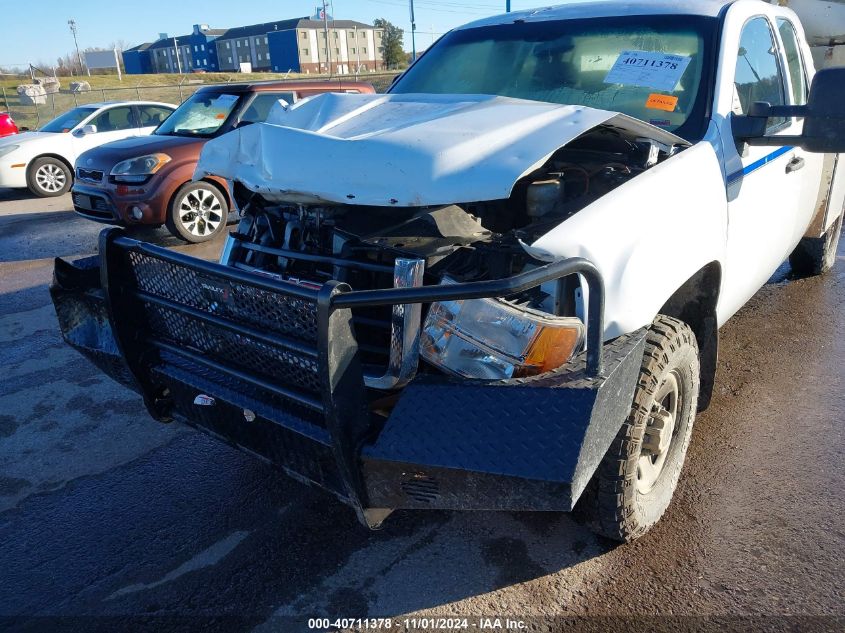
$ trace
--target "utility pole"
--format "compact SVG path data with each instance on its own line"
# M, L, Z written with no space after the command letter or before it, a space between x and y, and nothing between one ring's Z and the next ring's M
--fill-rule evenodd
M416 59L415 32L416 28L415 21L414 4L414 0L409 0L410 18L411 23L412 41L412 58L411 63L414 63Z
M511 12L511 0L506 0L506 12Z
M83 63L81 55L79 49L77 38L77 25L75 19L69 19L68 22L69 27L72 33L75 44L75 48L77 53L78 62L80 65L80 74L84 67L87 71L88 76L90 76L90 70Z
M326 61L328 68L330 79L333 75L331 61L328 24L328 19L327 4L326 0L323 0L322 4L323 4L324 31L325 37L326 49L325 47L326 55Z
M360 71L361 66L360 55L360 43L357 32L357 24L354 27L354 37L356 54L357 58L356 69L356 80L358 79L358 75Z
M183 74L182 73L181 65L176 36L173 39L174 48L174 52L176 57L176 63L179 75Z

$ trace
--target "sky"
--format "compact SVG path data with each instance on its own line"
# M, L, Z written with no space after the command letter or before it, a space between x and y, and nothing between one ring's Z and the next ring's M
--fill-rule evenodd
M23 0L0 0L0 15L4 16L5 25L0 36L0 66L26 66L28 62L54 65L58 57L74 50L74 43L67 21L72 18L76 20L80 50L89 47L108 47L113 41L123 40L131 46L156 39L159 33L167 33L172 36L191 33L193 24L205 23L214 28L224 28L304 16L314 14L318 0L78 0L37 0L37 11L31 10ZM455 26L483 17L503 13L506 0L414 0L417 29L417 49L421 50L431 44L433 38ZM385 18L406 31L405 48L410 51L411 44L408 0L334 0L334 10L328 12L337 19L351 19L370 24L375 18ZM541 0L512 0L512 11L550 4Z

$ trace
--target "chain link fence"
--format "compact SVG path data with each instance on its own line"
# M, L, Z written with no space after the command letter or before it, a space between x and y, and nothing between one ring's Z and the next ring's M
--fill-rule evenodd
M65 90L45 95L43 104L31 105L23 103L16 90L6 87L0 87L0 111L8 111L19 127L35 130L56 117L80 105L104 101L131 101L138 100L180 104L200 88L207 85L214 85L227 82L209 81L192 78L178 84L156 86L140 85L133 87L93 88L89 91L75 93ZM357 80L373 84L377 92L385 92L392 82L397 73L362 73ZM311 76L296 78L316 81L329 78ZM344 75L339 79L355 81L354 75ZM237 77L229 81L238 82Z

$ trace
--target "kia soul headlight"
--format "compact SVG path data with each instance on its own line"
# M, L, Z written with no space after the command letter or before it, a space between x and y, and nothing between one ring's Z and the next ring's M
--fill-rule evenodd
M504 379L534 375L549 371L562 365L583 348L586 328L580 319L573 317L557 317L534 310L516 307L497 299L433 302L426 319L421 337L421 354L426 361L447 372L468 378L485 379Z
M163 153L156 153L125 160L118 163L112 168L110 174L116 182L137 183L141 183L147 180L150 176L154 174L166 164L171 161L171 157Z

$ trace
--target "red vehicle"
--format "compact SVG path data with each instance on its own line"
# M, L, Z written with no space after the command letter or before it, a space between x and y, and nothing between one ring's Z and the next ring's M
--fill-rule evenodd
M8 113L0 112L0 137L3 137L18 133L19 129Z
M95 221L126 226L143 224L157 226L164 224L173 235L190 242L202 242L213 238L224 231L231 202L225 181L212 177L194 183L192 179L203 145L209 140L244 125L264 121L273 105L281 98L292 104L309 96L332 91L363 93L373 93L375 89L369 83L330 81L294 81L212 85L202 88L186 101L149 136L130 138L102 145L80 155L76 163L76 177L72 191L74 207L78 214Z

